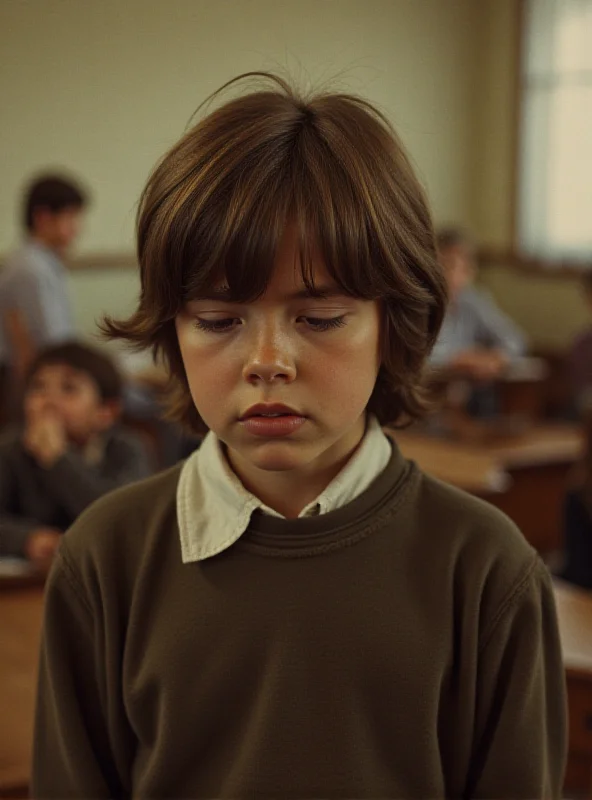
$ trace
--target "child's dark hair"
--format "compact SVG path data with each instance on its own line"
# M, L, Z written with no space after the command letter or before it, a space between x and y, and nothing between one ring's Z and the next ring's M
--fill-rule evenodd
M142 285L138 310L126 321L105 320L102 328L108 337L126 339L140 348L149 346L169 363L172 381L171 416L200 432L204 426L193 404L176 337L175 318L184 304L223 278L238 303L261 297L270 279L276 252L287 223L294 222L298 230L302 276L307 288L312 288L312 251L317 244L330 275L349 295L383 302L382 364L369 408L384 423L420 416L426 406L420 373L437 336L446 307L445 278L437 260L433 228L427 202L403 148L385 117L367 102L351 95L326 93L303 97L281 78L265 73L250 73L229 83L255 77L266 80L270 85L224 104L192 128L166 155L153 172L142 195L137 222L137 243Z
M105 402L120 401L122 396L122 377L111 359L104 353L80 343L73 341L47 347L39 352L29 368L25 382L25 391L30 382L43 367L53 365L64 365L88 375L97 386L101 400Z
M465 230L459 227L453 226L449 226L439 229L436 235L436 242L438 251L443 251L455 247L471 244L471 239Z
M40 209L45 209L55 214L67 209L81 209L88 204L87 194L73 180L58 175L48 174L36 178L27 188L24 201L24 223L27 230L33 231L35 221L35 213Z

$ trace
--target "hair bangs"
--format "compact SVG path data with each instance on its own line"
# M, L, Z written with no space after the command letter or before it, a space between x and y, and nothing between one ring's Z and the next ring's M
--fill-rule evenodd
M236 171L240 178L233 173L209 197L208 205L199 216L183 211L185 230L171 233L174 242L185 241L185 247L178 254L181 271L180 304L208 294L214 286L224 286L233 302L248 303L263 295L271 279L280 243L288 226L295 225L299 244L297 269L307 290L315 294L315 266L319 258L336 284L347 294L365 299L374 299L380 295L380 289L369 278L372 257L367 229L352 189L340 174L337 160L317 151L314 158L299 155L297 136L294 146L268 167L245 155L245 164L238 163Z
M210 199L207 210L194 221L186 237L187 244L185 252L181 256L183 268L180 296L181 303L206 295L219 285L227 288L229 297L235 302L248 303L263 295L270 281L277 251L287 223L290 200L289 188L278 168L278 174L271 174L263 181L256 175L257 165L252 169L243 171L242 179L235 184L230 176L228 186L221 186Z

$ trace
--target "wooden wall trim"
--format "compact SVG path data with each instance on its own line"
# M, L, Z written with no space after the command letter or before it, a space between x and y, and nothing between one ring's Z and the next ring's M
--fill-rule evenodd
M91 253L83 254L65 260L65 266L72 271L99 270L124 269L137 269L138 265L137 259L134 253L129 251L119 252ZM6 253L0 254L0 269L9 255L7 251Z
M99 269L103 270L118 269L136 269L138 265L137 258L133 252L123 252L119 253L93 253L83 254L67 261L66 266L73 271L94 270Z
M513 269L520 273L538 276L546 278L563 280L568 279L581 280L584 274L592 273L592 262L581 262L557 261L551 262L527 256L518 252L514 248L494 247L484 247L479 249L477 256L480 266L487 267L501 266Z

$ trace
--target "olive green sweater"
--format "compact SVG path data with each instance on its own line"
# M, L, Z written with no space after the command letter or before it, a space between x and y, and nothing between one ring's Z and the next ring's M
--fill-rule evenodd
M207 560L182 564L176 510L179 467L103 498L83 514L66 537L48 584L36 728L33 789L35 797L240 798L560 798L565 752L564 680L551 585L545 567L510 522L492 507L427 477L403 459L395 447L388 467L366 492L341 509L314 518L285 520L254 514L247 532L232 547Z

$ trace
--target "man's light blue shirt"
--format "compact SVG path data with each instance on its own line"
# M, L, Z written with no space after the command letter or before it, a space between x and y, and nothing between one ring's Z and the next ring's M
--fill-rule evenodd
M62 262L54 252L40 243L29 240L6 259L0 273L0 363L11 363L13 359L5 331L6 317L10 311L17 310L21 313L34 343L37 348L69 339L75 335L68 287L66 270Z
M462 352L482 347L499 350L511 360L517 359L525 354L526 342L524 335L513 321L499 309L487 292L468 286L456 300L451 302L437 341L430 358L430 365L439 367L446 365Z

